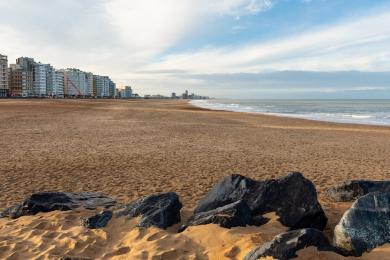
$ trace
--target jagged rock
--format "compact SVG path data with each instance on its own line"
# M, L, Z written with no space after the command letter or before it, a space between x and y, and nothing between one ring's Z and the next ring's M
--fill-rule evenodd
M139 199L127 205L122 209L116 212L116 216L120 217L125 215L131 218L141 216L141 221L136 225L139 227L146 227L155 226L164 229L172 225L177 223L181 220L180 216L180 212L182 205L179 199L177 194L173 192L164 193L155 195L150 195Z
M296 252L301 249L311 246L315 246L321 251L334 251L334 248L330 244L328 240L322 232L316 229L311 228L307 229L303 229L295 230L280 234L275 237L272 241L268 242L253 250L248 253L244 258L244 260L256 260L262 257L270 256L276 259L283 260L287 260L292 258L297 257Z
M88 228L93 229L102 228L106 226L113 215L112 211L108 210L105 210L100 213L90 217L81 219L81 225Z
M9 217L14 219L21 216L30 215L34 215L40 212L48 212L56 210L66 211L81 207L88 209L94 209L98 207L109 207L114 206L116 202L111 198L105 196L99 193L87 192L72 193L68 192L41 192L33 194L29 197L25 199L22 203L16 204L6 209L0 213L0 217Z
M192 216L185 225L182 226L179 231L180 232L184 231L188 226L192 226L210 224L210 223L219 224L221 227L228 228L239 226L256 225L260 225L266 222L266 219L262 217L254 219L252 218L251 211L247 204L244 201L240 200L239 201L220 207L216 209L205 212L201 212Z
M390 181L379 181L357 180L353 180L351 181L347 181L330 188L325 192L335 201L341 201L345 202L349 201L353 201L360 197L372 192L390 192Z
M370 193L362 197L361 197L354 203L350 209L346 211L334 231L334 244L343 251L347 255L361 256L366 251L368 251L376 247L390 242L390 193Z
M236 174L223 178L201 201L193 213L196 214L212 210L240 200L245 201L248 205L252 212L252 216L256 216L275 211L279 217L282 224L292 229L307 228L316 228L321 230L326 226L327 218L322 208L317 199L317 195L315 187L312 182L304 178L301 173L293 172L282 178L260 181L256 181L246 177Z

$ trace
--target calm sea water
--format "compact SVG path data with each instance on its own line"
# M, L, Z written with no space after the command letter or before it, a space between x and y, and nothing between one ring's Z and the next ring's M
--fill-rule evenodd
M390 100L231 100L220 100L216 99L214 100L197 100L191 101L192 104L199 107L219 110L223 110L243 112L259 113L300 118L323 121L343 123L369 124L376 125L385 125L390 126Z

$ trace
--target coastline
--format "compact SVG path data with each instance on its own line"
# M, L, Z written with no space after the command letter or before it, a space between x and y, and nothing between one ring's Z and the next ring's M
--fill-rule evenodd
M301 115L297 114L277 113L267 112L255 111L233 110L235 109L220 108L209 106L206 107L196 103L203 100L191 100L187 102L189 103L189 105L197 107L204 109L214 110L215 111L221 111L241 113L247 113L257 115L272 116L286 118L292 118L296 119L312 121L329 123L347 125L354 125L358 126L360 125L385 127L390 128L390 124L377 123L359 122L355 122L326 119L316 118L305 117ZM288 100L286 101L290 101L292 100ZM308 100L303 100L306 101ZM385 100L388 101L390 100Z
M191 106L186 101L146 100L123 101L119 100L9 100L0 102L0 122L0 130L4 138L0 139L0 155L3 160L0 170L0 209L12 205L34 192L43 191L92 191L101 192L122 202L128 202L143 196L155 193L173 191L177 192L184 207L182 212L190 212L198 202L222 177L235 173L259 180L280 177L291 171L299 171L316 185L320 202L330 220L324 232L331 238L334 227L351 203L335 203L329 200L324 190L345 180L358 179L385 180L390 177L390 128L378 126L343 124L271 116L267 115L208 110ZM55 235L63 228L61 220L76 223L77 218L55 212L24 218L18 229L10 231L16 244L23 245L23 238L40 243L47 240L39 240L45 234ZM144 240L137 242L137 249L149 244L151 251L155 252L166 234L157 230L147 231L135 231L120 243L127 243L139 236ZM248 243L257 231L247 236L245 231L215 229L222 242L228 236L230 243L244 239L240 256L249 250ZM264 226L266 232L257 239L269 239L277 232L281 231L282 227ZM101 232L88 232L72 228L66 234L80 234L99 237ZM205 229L196 228L188 236L200 240L205 236ZM57 223L54 229L48 224L41 224L43 215L50 216L52 222ZM10 226L2 220L0 226L9 231ZM169 236L173 242L167 246L172 246L176 240L184 237ZM44 232L34 232L34 228L39 225ZM93 241L81 245L93 248ZM31 232L38 235L26 237L26 233ZM29 228L22 232L24 223ZM220 244L213 249L221 250ZM114 223L111 228L120 228ZM114 231L107 233L115 237ZM96 247L103 246L97 242ZM88 256L86 250L82 255Z

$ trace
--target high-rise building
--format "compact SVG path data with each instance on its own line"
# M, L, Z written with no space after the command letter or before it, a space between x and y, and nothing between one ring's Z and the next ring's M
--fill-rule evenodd
M121 98L131 98L133 96L133 92L131 86L125 86L121 93Z
M15 72L17 70L21 70L22 72L22 96L25 97L30 97L34 95L34 69L35 63L34 59L26 57L21 57L16 60Z
M51 95L52 91L52 76L54 68L49 64L43 64L39 62L35 64L34 69L34 95L40 97L44 97L48 95Z
M95 97L102 97L104 81L103 78L105 77L98 75L94 75L93 78L94 94Z
M184 99L188 99L189 97L188 90L187 90L183 93L182 98Z
M93 82L94 88L94 93L96 97L101 98L114 97L115 93L115 83L112 82L110 78L106 76L94 75L93 80L94 78L94 84Z
M64 74L64 95L70 97L89 97L93 95L93 75L92 73L84 72L78 69L71 68L69 69L61 70Z
M89 72L86 72L85 75L86 83L84 91L85 95L86 94L85 96L89 96L87 97L93 96L93 74Z
M9 82L10 96L15 97L22 97L23 95L23 84L25 81L26 72L19 68L20 67L16 64L10 64L9 71Z
M32 71L28 71L25 69L19 64L10 64L9 71L9 82L10 96L19 97L32 97L33 95L33 75Z
M116 85L110 78L109 80L109 97L114 98L116 94Z
M50 67L50 68L47 75L47 95L51 97L62 98L64 97L64 75L62 71L56 70L52 67Z
M55 73L55 68L50 65L46 66L46 95L50 97L54 97L55 96L54 93Z
M9 88L8 69L8 61L7 56L3 55L0 54L0 97L7 97L9 93Z

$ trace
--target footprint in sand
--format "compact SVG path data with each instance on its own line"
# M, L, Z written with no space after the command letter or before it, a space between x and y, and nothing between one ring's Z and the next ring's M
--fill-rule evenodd
M154 234L153 234L147 238L147 241L153 241L157 240L162 239L168 235L164 234L164 232L158 232Z
M126 254L130 252L131 250L131 248L129 247L121 247L117 249L114 252L104 255L104 258L108 258L112 257Z

